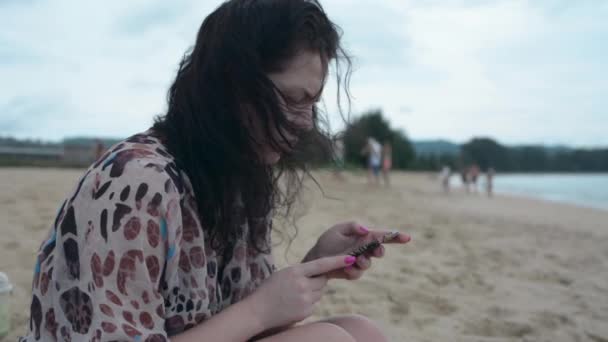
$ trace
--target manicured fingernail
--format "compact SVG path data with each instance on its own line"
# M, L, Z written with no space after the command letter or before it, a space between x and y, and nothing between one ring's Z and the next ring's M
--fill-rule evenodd
M346 257L344 261L345 261L345 263L350 265L354 263L356 261L356 257L352 256L347 256L349 257Z
M404 234L405 238L405 241L406 243L411 241L411 236L407 235Z
M360 230L365 233L368 233L369 231L369 229L368 228L364 226L360 226Z

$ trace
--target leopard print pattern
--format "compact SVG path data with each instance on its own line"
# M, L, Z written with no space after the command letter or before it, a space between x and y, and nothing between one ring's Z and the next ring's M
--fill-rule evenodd
M220 256L212 249L199 220L191 184L184 172L178 169L174 160L158 138L149 131L134 136L114 146L88 169L61 207L46 239L39 249L33 280L28 332L19 341L136 341L159 342L195 326L254 291L275 270L272 255L259 253L247 243L248 226L246 220L242 223L243 235L228 255ZM263 220L268 228L267 240L270 236L271 221ZM242 204L236 203L234 208L241 209Z

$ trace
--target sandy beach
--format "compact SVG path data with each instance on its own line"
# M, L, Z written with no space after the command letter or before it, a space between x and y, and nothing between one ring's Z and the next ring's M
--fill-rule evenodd
M364 174L345 174L342 181L336 180L331 173L319 172L314 174L323 188L325 196L309 181L297 211L303 215L298 221L299 235L286 253L284 243L274 249L278 265L297 262L325 229L337 222L354 220L372 227L395 229L411 234L413 241L404 246L388 246L385 258L374 261L372 269L356 282L338 281L332 282L314 317L358 312L372 318L385 328L392 341L579 341L608 342L608 212L524 198L497 196L491 199L482 195L466 194L456 189L448 196L441 193L439 185L429 174L395 173L392 188L367 186ZM12 330L4 340L13 341L24 332L28 317L30 292L35 252L46 235L61 201L71 191L82 170L0 169L0 271L6 272L15 287L11 298Z

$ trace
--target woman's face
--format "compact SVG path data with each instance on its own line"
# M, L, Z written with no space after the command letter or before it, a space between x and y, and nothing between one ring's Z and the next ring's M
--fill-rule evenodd
M294 124L300 129L305 130L309 130L313 128L313 106L319 99L322 90L324 78L324 70L321 58L318 53L303 51L298 54L287 63L281 72L267 74L269 78L286 98L291 103L288 107L282 97L278 96L281 102L280 104L284 109L287 120ZM260 142L259 151L264 162L268 164L273 164L278 162L281 156L279 151L276 151L266 139L261 126L256 123L258 129L254 128L254 133L256 136L256 140ZM297 142L298 138L290 133L283 131L283 135L289 142L292 146ZM276 129L274 125L271 125L271 132L275 141L284 142L280 134Z

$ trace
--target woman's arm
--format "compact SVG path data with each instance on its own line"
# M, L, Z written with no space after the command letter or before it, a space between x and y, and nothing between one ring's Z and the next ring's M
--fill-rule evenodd
M228 307L208 320L173 338L173 342L191 342L205 340L224 342L245 341L266 336L303 320L312 314L314 305L320 300L323 294L323 289L327 283L327 273L350 266L354 263L355 258L351 256L338 255L319 259L311 262L290 266L272 274L256 291L243 300Z
M248 297L243 300L229 306L217 314L207 320L188 330L171 338L171 342L193 342L210 341L223 342L246 341L266 330L258 316L253 309L252 301Z

